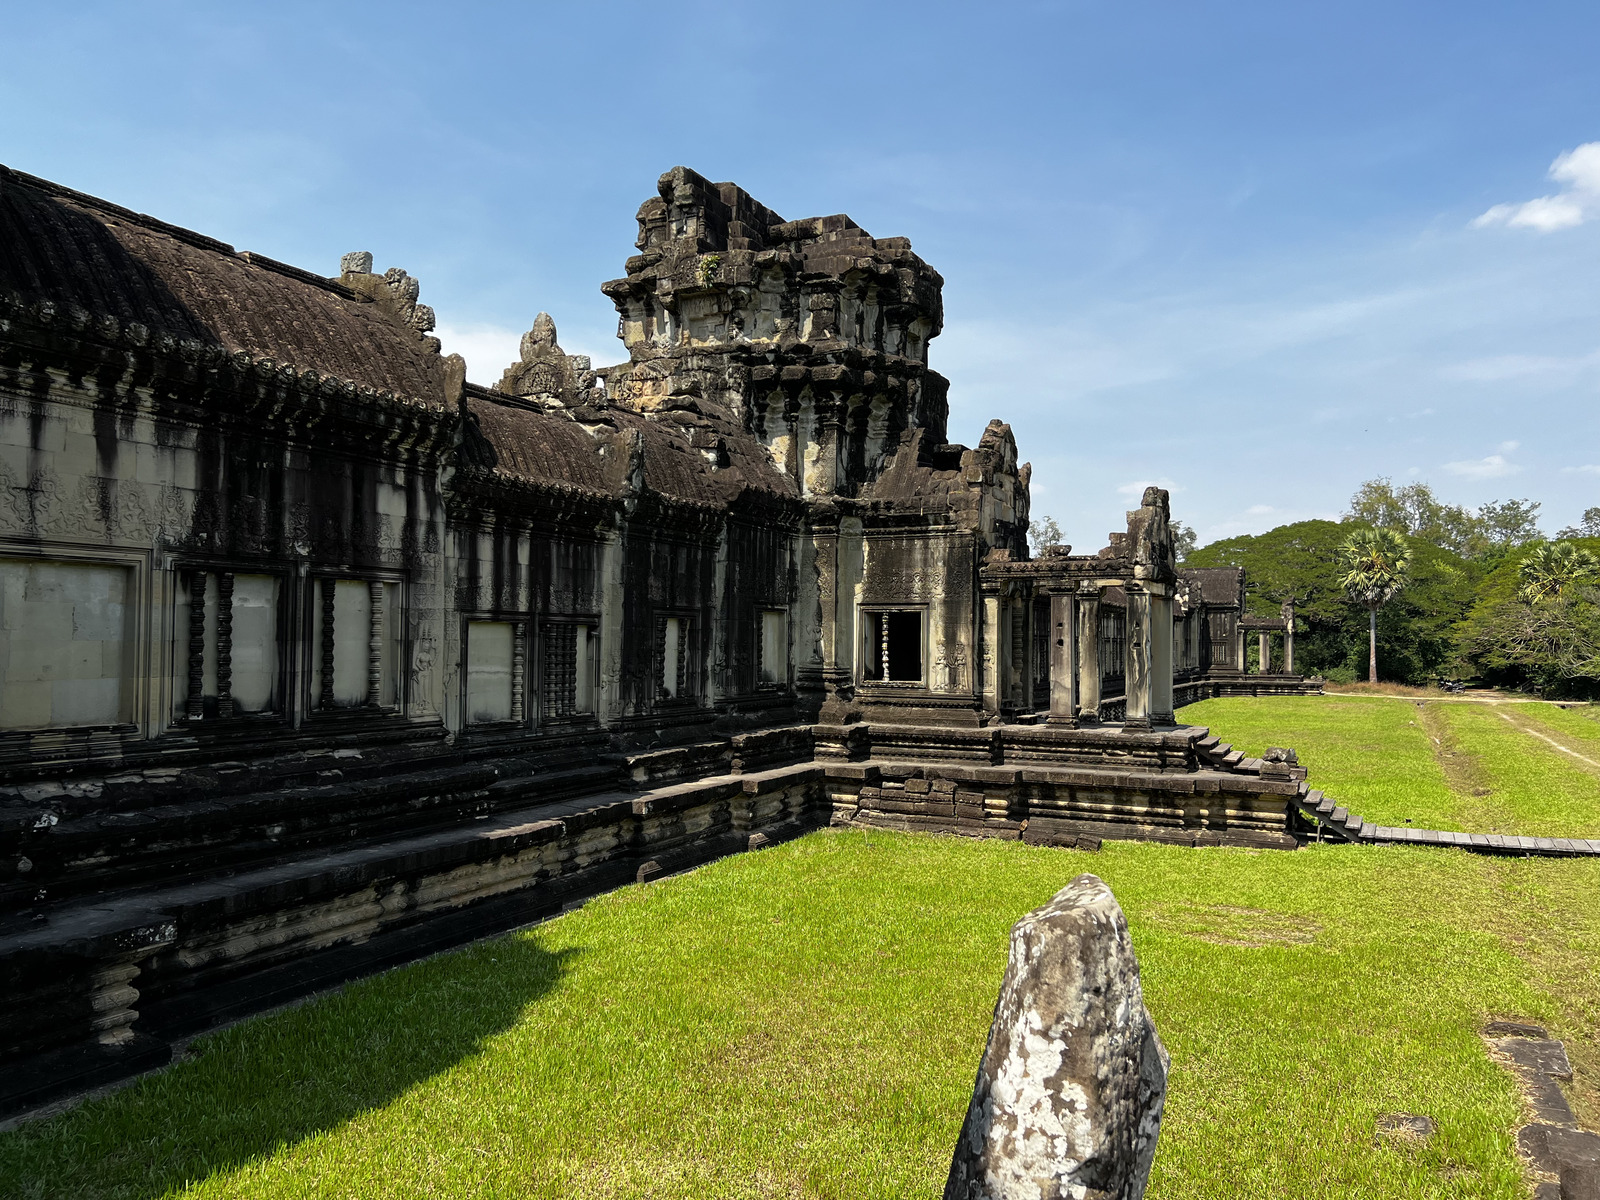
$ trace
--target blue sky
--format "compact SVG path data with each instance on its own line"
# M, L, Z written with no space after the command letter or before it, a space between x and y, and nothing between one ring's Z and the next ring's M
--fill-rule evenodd
M615 313L598 290L632 252L633 215L661 172L678 163L739 184L788 219L845 211L877 236L904 235L945 276L947 324L931 359L952 381L952 438L973 442L990 416L1009 420L1035 470L1035 514L1054 514L1079 548L1097 548L1147 481L1172 487L1175 512L1209 540L1339 511L1362 479L1425 480L1458 504L1522 495L1541 501L1547 532L1600 502L1600 182L1600 8L1591 3L1252 3L726 4L88 3L0 3L0 161L329 275L345 250L363 249L418 276L448 347L466 353L474 380L493 383L538 310L553 313L566 350L616 362Z

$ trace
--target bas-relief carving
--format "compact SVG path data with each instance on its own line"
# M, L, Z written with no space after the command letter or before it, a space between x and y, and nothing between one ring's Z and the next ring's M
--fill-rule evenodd
M409 694L412 710L419 715L432 715L436 713L434 677L437 649L434 639L425 632L420 631L420 613L414 615L413 639Z
M118 518L121 534L125 540L144 542L149 540L156 524L151 514L159 502L158 498L152 502L151 496L158 496L155 490L128 480L119 480L117 484Z
M265 498L253 495L241 495L234 500L230 506L232 522L232 537L235 548L248 553L262 553L268 548L269 536L269 520Z
M59 531L69 535L84 536L99 534L107 540L114 539L116 532L114 481L98 476L86 476L79 479L74 500L66 506L58 523Z
M967 647L961 642L940 642L935 658L933 678L935 689L958 693L968 690L967 675Z
M0 467L0 521L12 529L38 531L50 522L60 503L61 485L54 472L47 467L34 472L25 483L18 483L14 476Z
M307 502L301 501L290 504L288 512L288 535L294 554L303 557L310 553L312 517L310 506Z
M192 525L193 499L191 492L172 486L166 486L161 489L158 501L158 518L162 542L170 544L181 542L188 537Z

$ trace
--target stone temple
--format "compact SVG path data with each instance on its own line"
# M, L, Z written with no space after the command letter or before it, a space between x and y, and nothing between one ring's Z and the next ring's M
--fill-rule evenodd
M1291 848L1310 833L1302 771L1290 760L1252 761L1173 717L1199 696L1301 690L1292 668L1292 622L1246 617L1239 571L1183 571L1174 564L1167 493L1154 488L1097 553L1028 552L1029 478L1008 425L993 420L973 448L949 441L947 383L928 363L942 321L941 278L902 238L874 238L844 215L787 221L740 190L677 167L638 212L638 252L602 291L615 303L627 361L605 369L562 351L554 322L541 312L497 383L468 383L461 358L443 355L415 278L354 252L327 278L0 167L0 984L0 1108L16 1109L166 1060L172 1039L471 937L535 920L604 889L837 822L1073 843L1109 836ZM1248 632L1260 637L1266 674L1244 672ZM1274 636L1285 639L1283 671L1270 671Z

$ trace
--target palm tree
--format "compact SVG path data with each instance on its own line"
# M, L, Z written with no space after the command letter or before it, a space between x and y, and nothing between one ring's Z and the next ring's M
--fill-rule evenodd
M1386 528L1357 529L1341 547L1347 571L1340 581L1349 597L1367 606L1369 610L1369 682L1377 683L1376 634L1376 611L1408 584L1409 553L1405 539L1396 531Z
M1530 604L1558 597L1570 586L1593 576L1600 570L1600 561L1588 550L1564 541L1537 545L1520 561L1519 572L1522 586L1519 592L1521 599Z

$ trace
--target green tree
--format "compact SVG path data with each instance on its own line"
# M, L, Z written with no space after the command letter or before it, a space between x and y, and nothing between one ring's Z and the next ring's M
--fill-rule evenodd
M1357 529L1340 548L1346 570L1340 581L1346 592L1352 599L1366 606L1369 614L1369 682L1377 683L1377 612L1409 583L1410 555L1405 538L1391 528Z
M1341 547L1351 532L1348 524L1318 519L1281 526L1266 533L1218 541L1195 550L1185 561L1185 568L1242 567L1246 572L1247 606L1256 615L1276 617L1283 602L1292 599L1296 606L1296 662L1299 669L1345 682L1366 675L1370 652L1370 621L1366 607L1350 599L1342 586ZM1491 567L1421 541L1412 541L1409 587L1378 613L1377 642L1380 676L1419 684L1443 672L1459 654L1456 627L1477 599L1480 582Z
M1541 503L1524 499L1489 502L1479 507L1474 516L1477 537L1484 546L1476 551L1479 555L1495 555L1543 539L1536 520Z
M1059 524L1053 517L1046 516L1029 522L1027 533L1030 549L1034 557L1038 557L1043 551L1045 547L1062 543L1063 537Z
M1589 538L1600 537L1600 507L1590 507L1585 509L1577 525L1565 527L1556 534L1558 539Z
M1600 569L1600 562L1592 553L1570 541L1560 541L1552 543L1541 543L1533 547L1519 562L1520 591L1519 598L1530 605L1557 598L1575 585L1592 578Z
M1475 510L1441 501L1424 481L1397 487L1386 476L1364 482L1352 497L1349 510L1341 517L1345 522L1392 530L1411 540L1449 550L1462 557L1495 560L1521 545L1541 539L1537 519L1540 503L1525 499L1488 502Z
M1196 548L1198 539L1196 531L1191 527L1179 521L1171 521L1170 526L1173 540L1175 559L1178 563L1184 563Z
M1487 679L1499 685L1528 687L1544 695L1593 697L1600 693L1600 589L1580 583L1564 589L1561 594L1534 604L1514 594L1501 593L1478 602L1457 630L1459 653Z

